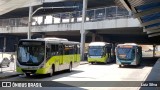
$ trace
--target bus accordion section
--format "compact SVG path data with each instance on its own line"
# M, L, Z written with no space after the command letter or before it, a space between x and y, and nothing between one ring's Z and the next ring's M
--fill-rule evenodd
M17 53L17 69L16 67L17 72L26 74L26 76L30 76L32 74L47 74L50 76L52 76L56 71L67 70L70 72L74 66L75 67L78 66L80 62L80 55L79 46L79 42L74 42L66 40L68 39L56 38L40 38L36 39L23 39L19 41Z
M142 47L137 45L138 44L119 44L118 46L117 44L116 51L116 63L120 66L118 67L122 67L123 64L123 66L126 65L137 65L137 66L141 64L142 58Z
M111 51L112 45L110 43L100 42L92 42L89 44L88 51L88 62L92 64L95 63L106 63L111 61Z

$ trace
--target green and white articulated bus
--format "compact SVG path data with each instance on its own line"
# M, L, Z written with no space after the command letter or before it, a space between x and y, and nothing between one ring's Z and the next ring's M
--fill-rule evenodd
M68 39L56 38L40 38L36 39L23 39L19 41L17 53L17 69L16 67L17 72L23 73L27 75L25 76L29 76L32 74L47 74L50 76L52 76L56 71L67 70L70 72L74 66L75 67L78 66L80 61L79 46L79 42L74 42L66 40Z
M116 48L116 63L120 66L118 67L122 67L122 65L140 65L142 58L142 47L136 44L132 43L127 43L125 44L119 44Z
M88 62L92 64L95 63L105 63L110 62L111 59L109 59L111 56L111 44L110 43L100 42L92 42L89 44L88 51Z

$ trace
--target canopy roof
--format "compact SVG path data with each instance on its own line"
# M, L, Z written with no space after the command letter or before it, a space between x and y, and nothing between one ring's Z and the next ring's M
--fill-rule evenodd
M128 10L129 10L133 11L135 18L138 18L141 23L141 24L144 28L144 31L148 33L147 34L150 36L148 37L160 36L160 0L120 0L121 4L123 4L124 7Z

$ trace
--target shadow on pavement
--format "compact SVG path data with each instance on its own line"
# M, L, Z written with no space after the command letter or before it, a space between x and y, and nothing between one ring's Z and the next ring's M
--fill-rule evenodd
M159 84L160 84L160 83L157 83L160 81L160 77L159 79L160 75L160 70L159 72L160 68L160 60L159 58L153 67L151 71L147 77L145 81L148 81L152 83L158 84L158 87L141 87L140 90L160 90ZM156 82L157 80L158 82Z
M75 74L83 72L84 71L72 70L72 72L69 72L65 70L63 71L55 72L55 74L51 77L50 77L47 75L42 75L44 74L40 75L32 75L29 77L24 76L26 75L21 76L21 78L32 79L36 80L37 78L39 82L40 81L44 81L42 80L49 81L60 78L69 76Z

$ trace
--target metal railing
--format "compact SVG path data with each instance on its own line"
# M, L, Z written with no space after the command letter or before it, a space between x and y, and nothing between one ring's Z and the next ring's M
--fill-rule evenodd
M53 14L42 16L36 16L32 18L32 26L37 25L42 25L55 24L70 23L74 23L81 22L82 20L82 13L81 11L77 11L75 12L71 12L61 13ZM103 20L110 19L125 18L132 17L132 13L127 11L127 10L120 8L116 6L110 6L112 7L107 7L95 9L87 10L86 13L87 14L86 17L86 21L89 22L99 21ZM9 27L7 26L14 27L21 27L28 26L28 17L23 17L25 18L16 18L4 19L0 19L0 27Z

